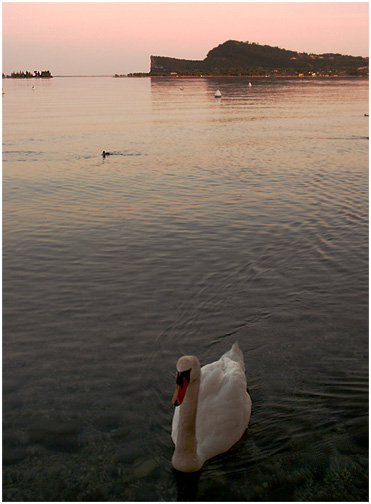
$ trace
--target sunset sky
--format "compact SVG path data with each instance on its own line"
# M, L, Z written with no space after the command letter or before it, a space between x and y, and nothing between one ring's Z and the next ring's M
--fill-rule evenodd
M333 52L358 56L368 56L369 45L368 2L235 2L110 2L72 2L64 3L2 2L3 72L9 75L12 71L27 70L31 71L49 69L53 75L107 75L149 71L150 54L189 59L204 59L209 50L229 39L256 42L293 50L317 53Z

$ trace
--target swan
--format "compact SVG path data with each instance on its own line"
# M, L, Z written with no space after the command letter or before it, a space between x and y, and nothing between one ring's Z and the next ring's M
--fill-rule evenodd
M172 465L176 470L187 473L199 471L206 460L227 451L240 439L247 428L251 413L252 402L247 387L243 355L236 341L228 352L223 354L220 359L201 368L196 356L182 356L177 363L176 386L172 401L176 407L173 416L171 437L175 445L172 461Z

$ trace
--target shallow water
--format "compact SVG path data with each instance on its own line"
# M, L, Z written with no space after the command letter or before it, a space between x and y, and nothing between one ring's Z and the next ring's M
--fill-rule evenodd
M3 80L3 496L4 500L213 501L368 500L368 117L368 79L254 79L232 78L218 79L165 79L55 78L48 81L29 81ZM201 365L216 359L237 339L244 353L253 409L249 430L231 451L206 463L197 478L178 477L171 469L172 443L170 437L175 364L182 353L198 355ZM218 86L223 98L213 98ZM102 150L114 153L103 160Z

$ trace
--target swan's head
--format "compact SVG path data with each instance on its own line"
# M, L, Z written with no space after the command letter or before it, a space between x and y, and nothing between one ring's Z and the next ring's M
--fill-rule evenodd
M187 388L191 382L198 380L200 376L200 366L199 362L197 358L193 356L183 356L178 360L177 365L176 386L174 394L172 400L173 406L179 406L183 402L186 392Z

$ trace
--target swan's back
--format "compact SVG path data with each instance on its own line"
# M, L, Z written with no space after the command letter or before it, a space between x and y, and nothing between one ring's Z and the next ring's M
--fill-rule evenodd
M201 368L201 376L196 423L197 452L202 460L204 461L228 450L241 438L248 425L251 413L251 400L247 388L243 355L236 342L229 351L222 355L220 359ZM174 443L176 442L179 414L179 407L174 412L172 435Z

